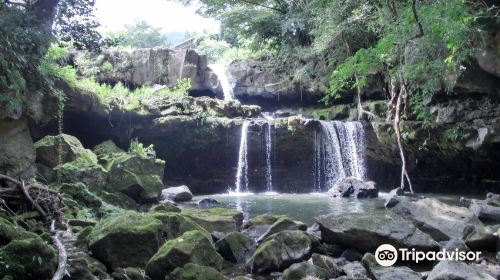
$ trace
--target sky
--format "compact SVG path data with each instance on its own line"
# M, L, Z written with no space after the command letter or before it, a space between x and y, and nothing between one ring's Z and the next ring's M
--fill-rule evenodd
M126 24L133 23L135 19L147 21L151 25L155 27L160 27L165 32L177 31L202 32L206 30L211 33L217 33L220 25L216 20L203 18L195 13L196 9L194 6L186 7L179 3L169 0L97 0L95 14L101 23L101 29L103 32L120 30Z

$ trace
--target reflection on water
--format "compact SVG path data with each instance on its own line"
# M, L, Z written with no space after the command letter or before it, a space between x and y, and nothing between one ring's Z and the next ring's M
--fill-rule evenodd
M220 207L236 209L244 213L245 221L259 215L263 214L286 215L295 220L301 221L310 225L315 222L315 217L328 214L335 213L341 215L347 213L371 213L377 211L384 211L384 203L388 193L379 193L379 198L364 199L360 200L348 198L330 198L324 193L296 194L281 194L273 192L256 194L254 193L240 193L230 192L225 194L194 197L194 201L209 197L217 200L221 204L210 207ZM459 200L457 196L447 195L423 194L427 197L434 197L448 203L455 203ZM183 207L196 207L195 204L184 204Z
M314 218L318 216L333 213L351 213L355 212L360 213L367 212L380 211L383 207L384 199L380 198L360 200L344 198L333 199L328 197L323 193L299 194L283 194L273 193L253 194L249 193L243 194L228 193L228 194L213 195L200 197L195 197L194 200L209 197L215 199L221 203L217 207L233 208L243 212L246 220L262 214L286 215L293 219L301 221L311 225L314 221Z

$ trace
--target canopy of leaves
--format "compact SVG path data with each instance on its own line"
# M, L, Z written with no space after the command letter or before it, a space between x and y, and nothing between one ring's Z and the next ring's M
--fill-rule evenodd
M161 28L157 28L150 25L145 21L135 21L133 24L125 25L124 30L116 33L109 33L110 37L117 41L119 46L125 47L136 48L149 48L161 46L166 46L170 45L167 36L161 32Z

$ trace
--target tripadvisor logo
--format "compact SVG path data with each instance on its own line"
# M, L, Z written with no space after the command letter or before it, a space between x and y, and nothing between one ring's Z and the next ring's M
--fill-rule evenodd
M439 251L428 251L430 252L419 251L415 249L401 248L398 250L393 246L389 244L383 244L378 247L375 252L375 258L378 264L385 267L394 265L398 260L403 261L411 261L417 263L424 261L439 261L443 260L466 261L478 261L482 252L464 251L459 251L458 249L450 250L443 249Z

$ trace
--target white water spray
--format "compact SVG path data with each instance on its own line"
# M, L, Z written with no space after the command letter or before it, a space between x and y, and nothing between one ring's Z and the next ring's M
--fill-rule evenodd
M227 75L227 66L215 64L209 66L217 76L223 91L224 99L225 100L233 100L233 87L230 82L229 78Z
M265 140L266 147L265 145L266 159L266 180L267 192L273 192L272 179L272 158L271 160L272 154L272 136L271 134L272 130L272 126L271 122L267 122L267 129L265 135Z
M248 130L249 122L245 121L242 125L239 152L238 164L236 177L235 192L239 193L243 191L248 191L248 169L247 150L247 146ZM242 182L243 184L244 189L242 189Z
M328 189L339 180L346 177L354 177L361 180L365 180L366 172L364 153L365 146L364 141L364 130L361 122L320 121L320 133L316 133L315 137L314 156L314 191L321 191L323 186Z

